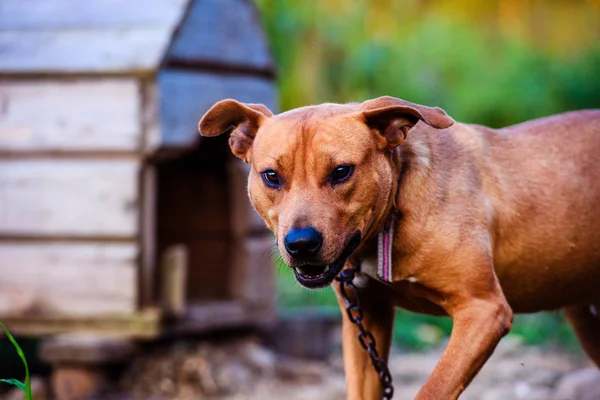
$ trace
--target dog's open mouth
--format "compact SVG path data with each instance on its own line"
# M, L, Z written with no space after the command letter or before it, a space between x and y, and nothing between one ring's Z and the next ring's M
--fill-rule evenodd
M333 263L326 265L302 265L304 266L294 268L294 273L297 280L302 286L312 289L321 288L330 284L340 272L342 269L346 260L358 246L360 244L361 236L360 231L357 231L351 238L339 257Z

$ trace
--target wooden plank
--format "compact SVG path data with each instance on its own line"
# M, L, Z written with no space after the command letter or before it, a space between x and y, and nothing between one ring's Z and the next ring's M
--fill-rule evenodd
M159 107L160 103L160 96L157 83L154 79L147 79L142 81L142 89L143 95L142 108L142 120L144 140L143 141L143 149L146 154L154 155L160 144L161 139Z
M157 206L156 201L157 193L156 170L155 165L144 165L141 181L141 189L142 197L141 201L140 236L140 244L142 251L140 262L140 304L143 306L150 306L155 299L155 282L157 258L156 249L156 220Z
M246 302L245 301L219 301L199 302L189 305L185 315L180 319L164 328L164 335L182 334L199 333L203 333L227 329L249 327L256 327L273 321L273 319L265 316L262 312Z
M2 152L35 151L137 151L141 145L141 128L139 124L140 106L138 81L131 79L100 79L98 80L80 80L64 82L40 81L0 81L0 148Z
M95 29L138 26L142 25L160 25L175 26L181 18L189 0L153 0L150 7L146 0L130 0L126 1L118 0L54 0L50 1L30 0L1 0L0 5L0 30L28 29L33 30L64 29Z
M163 26L114 29L110 30L58 30L38 31L26 30L0 31L0 48L2 52L0 59L0 73L8 74L23 73L35 74L66 73L117 73L127 71L131 73L151 72L158 66L169 43L173 27Z
M27 316L20 316L2 317L3 322L13 334L23 336L38 336L79 332L100 334L113 337L127 337L145 339L156 338L160 333L160 313L154 309L149 309L130 315L110 315L86 317Z
M251 316L248 313L244 303L240 301L206 301L188 305L185 315L174 324L166 329L166 333L198 333L221 329L244 326L249 325Z
M80 333L71 333L52 336L44 339L41 344L39 351L39 357L44 361L52 364L67 363L97 364L117 362L126 360L134 355L138 350L136 343L129 339L109 337L100 334Z
M242 76L227 76L209 73L201 73L166 70L159 73L159 90L161 94L160 114L161 118L162 146L189 146L201 139L197 130L197 124L206 111L216 102L225 98L233 98L242 102L263 103L272 110L276 112L277 98L275 85L273 81L262 78Z
M32 235L36 236L43 235L109 237L135 237L138 229L138 178L139 162L135 160L70 160L59 159L55 160L0 160L0 234L21 236Z
M245 0L194 0L186 17L176 36L167 56L167 60L171 59L196 60L215 62L223 64L250 67L260 70L273 70L273 64L266 38L263 32L258 12L252 2Z
M161 256L160 271L160 285L161 283L160 300L161 308L164 313L171 316L179 317L183 315L186 308L187 294L186 285L188 269L188 253L186 245L173 245L164 250Z
M133 244L77 244L55 243L5 243L0 243L0 318L19 316L84 316L88 317L111 314L131 314L136 311L137 299L137 264L138 248Z

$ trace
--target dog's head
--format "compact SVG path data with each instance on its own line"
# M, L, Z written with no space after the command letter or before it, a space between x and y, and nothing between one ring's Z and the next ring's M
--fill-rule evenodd
M251 164L248 187L251 202L276 237L280 252L285 262L294 269L297 280L304 286L314 288L329 285L341 270L347 258L356 249L381 226L392 206L396 192L399 166L397 157L393 157L394 149L403 142L411 128L419 121L440 129L449 127L454 121L441 109L422 106L391 97L382 97L360 104L326 104L296 109L275 116L263 105L241 103L234 100L224 100L214 105L199 122L199 132L206 137L230 132L229 144L234 155Z

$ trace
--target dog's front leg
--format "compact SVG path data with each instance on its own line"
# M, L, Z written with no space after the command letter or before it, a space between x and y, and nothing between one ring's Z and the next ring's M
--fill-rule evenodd
M360 400L381 399L383 394L378 375L373 366L367 352L360 344L358 340L358 329L349 319L346 313L346 304L340 292L339 282L335 282L334 287L342 313L343 323L343 349L344 367L346 376L347 400ZM366 329L370 330L376 340L377 350L380 356L387 360L390 348L394 317L394 306L381 295L381 290L377 290L376 282L368 282L366 287L359 288L360 304L364 314L363 324Z
M445 352L428 380L416 397L419 400L428 400L435 399L446 400L457 399L491 355L502 337L511 329L513 313L503 294L495 276L491 277L479 277L483 280L492 279L493 290L478 291L473 289L459 293L443 293L444 300L442 304L453 320L453 329Z

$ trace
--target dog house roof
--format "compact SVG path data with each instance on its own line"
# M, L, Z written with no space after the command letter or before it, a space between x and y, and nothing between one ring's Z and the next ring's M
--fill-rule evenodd
M54 0L50 1L28 0L1 0L0 5L0 74L109 73L141 73L158 69L166 59L211 63L217 68L223 65L271 71L273 67L266 40L262 32L256 11L249 0Z

